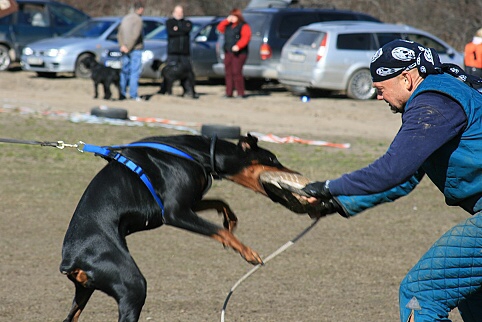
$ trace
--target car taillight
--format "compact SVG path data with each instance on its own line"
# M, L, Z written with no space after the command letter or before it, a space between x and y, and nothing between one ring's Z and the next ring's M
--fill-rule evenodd
M326 50L327 34L325 34L321 42L317 52L317 56L316 60L317 62L322 59L325 54Z
M262 60L264 60L268 59L272 57L272 50L270 46L267 44L265 43L260 46L260 56Z

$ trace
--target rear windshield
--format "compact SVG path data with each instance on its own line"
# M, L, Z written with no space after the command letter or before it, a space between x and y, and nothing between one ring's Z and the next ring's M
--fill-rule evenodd
M267 20L270 16L263 13L245 13L244 17L246 21L249 25L251 29L252 35L258 36L262 36L263 34L265 24Z
M306 47L315 48L319 47L321 39L326 33L320 33L320 32L305 30L307 31L302 31L297 34L293 38L290 42L291 47L292 46L301 47Z

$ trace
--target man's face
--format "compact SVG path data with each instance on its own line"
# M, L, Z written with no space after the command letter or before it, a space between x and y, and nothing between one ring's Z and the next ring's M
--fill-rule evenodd
M403 113L405 105L409 98L411 94L407 87L407 79L404 74L379 82L374 82L373 85L377 91L377 100L383 100L389 104L390 108L393 113Z
M183 14L183 8L181 7L175 7L173 11L173 17L177 20L178 20L182 19L184 15Z

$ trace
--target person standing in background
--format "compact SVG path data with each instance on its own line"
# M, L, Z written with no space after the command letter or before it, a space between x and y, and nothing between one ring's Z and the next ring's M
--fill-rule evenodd
M134 11L128 14L122 19L117 36L122 55L121 62L122 65L120 75L120 90L121 94L120 99L126 99L127 86L129 89L129 93L130 99L137 101L141 101L141 99L138 95L138 83L140 76L142 65L141 59L142 57L142 49L144 48L143 37L143 22L141 17L144 11L144 4L140 1L134 1Z
M182 69L187 70L188 77L182 80L181 83L185 91L184 95L194 98L199 98L198 94L194 90L195 77L191 62L190 33L192 29L192 21L184 19L184 13L182 5L177 5L174 9L171 18L166 21L166 25L168 37L168 55L166 65L176 65Z
M224 43L223 47L225 54L224 62L225 68L226 98L232 98L234 89L237 91L237 97L246 98L244 78L242 72L243 67L246 61L248 54L248 45L251 38L251 29L244 19L240 10L236 8L230 11L230 13L227 18L219 23L217 27L218 31L224 34Z
M464 59L465 69L467 73L478 77L482 77L482 28L477 31L472 40L472 41L466 44L464 52ZM482 86L473 86L478 89Z

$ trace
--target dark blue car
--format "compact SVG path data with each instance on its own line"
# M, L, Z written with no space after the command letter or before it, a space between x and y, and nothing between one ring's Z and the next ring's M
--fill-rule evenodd
M0 71L8 69L12 62L16 62L20 61L22 50L26 44L42 39L57 36L65 33L74 27L91 18L86 14L70 5L49 0L17 0L18 7L17 11L0 19Z

